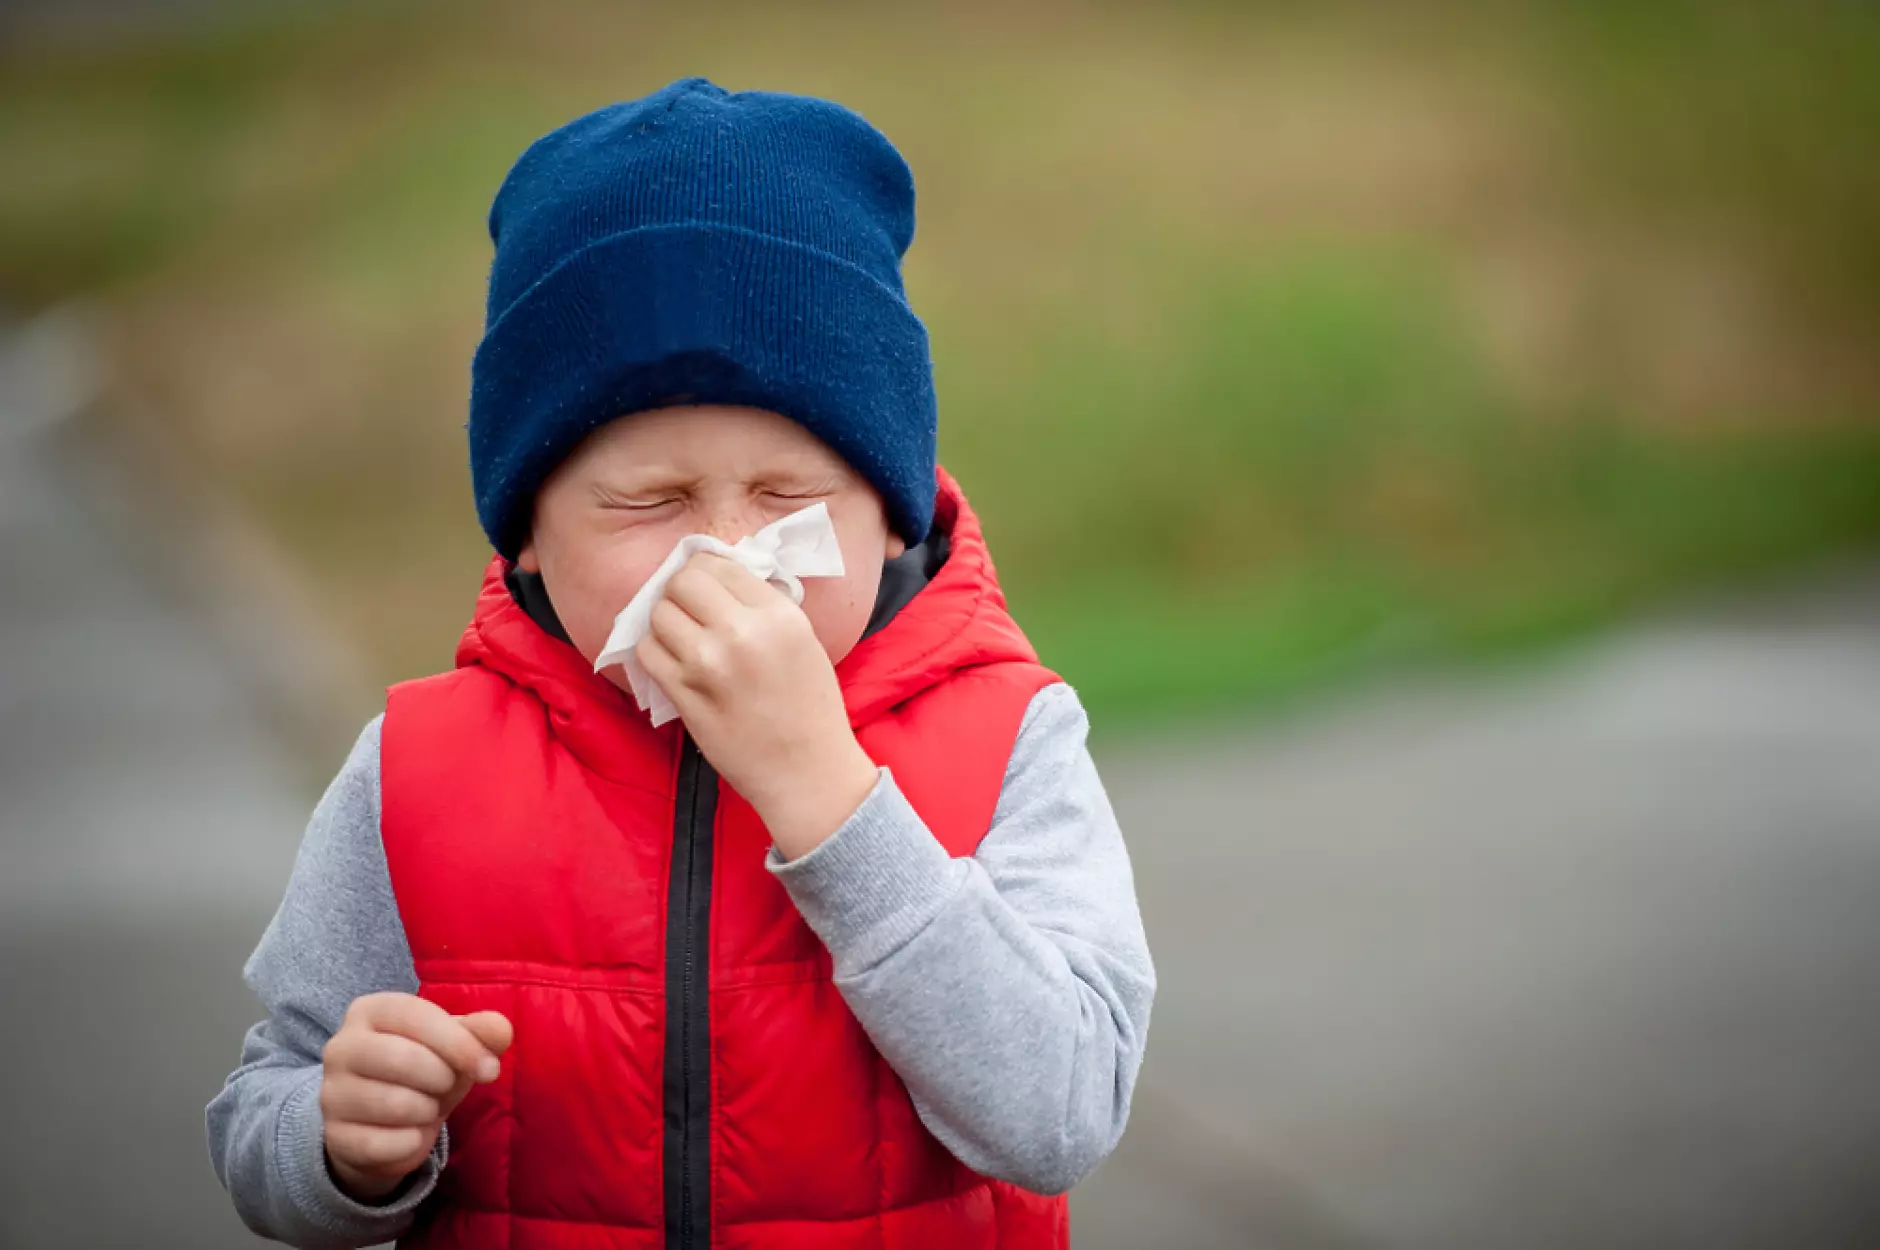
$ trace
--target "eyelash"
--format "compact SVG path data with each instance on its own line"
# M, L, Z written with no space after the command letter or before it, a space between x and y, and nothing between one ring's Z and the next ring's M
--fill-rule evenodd
M646 512L658 510L683 501L675 496L653 502L637 503L624 500L609 500L604 506L610 509L631 512ZM766 497L788 501L800 501L822 498L822 492L790 492L767 490L759 493Z

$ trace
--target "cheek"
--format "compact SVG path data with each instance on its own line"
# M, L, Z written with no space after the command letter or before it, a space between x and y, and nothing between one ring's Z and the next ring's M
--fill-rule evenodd
M872 612L881 580L881 558L859 566L845 554L846 575L839 579L805 579L803 609L824 648L834 662L840 662L860 638Z
M843 554L845 575L838 579L806 579L803 607L825 649L837 663L852 649L866 627L879 591L888 535L878 501L859 495L830 500L830 508Z
M582 545L580 550L543 553L543 577L555 610L575 647L591 663L599 654L618 614L662 562L676 540L664 536L637 531Z

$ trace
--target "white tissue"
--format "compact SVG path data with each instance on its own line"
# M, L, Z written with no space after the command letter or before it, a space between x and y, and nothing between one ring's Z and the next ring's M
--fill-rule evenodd
M636 659L635 648L649 631L651 615L669 580L696 554L707 551L734 561L756 576L776 586L799 605L803 598L802 577L840 577L845 571L840 548L826 504L820 502L769 525L731 546L709 535L697 534L684 537L616 618L615 624L594 667L596 672L614 663L622 664L638 706L649 713L655 728L677 717L676 707Z

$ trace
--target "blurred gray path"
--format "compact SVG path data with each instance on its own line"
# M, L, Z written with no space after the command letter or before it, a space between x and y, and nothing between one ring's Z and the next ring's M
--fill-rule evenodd
M1132 1247L1759 1248L1880 1247L1880 568L1867 568L1772 603L1631 633L1522 677L1367 697L1275 731L1132 751L1102 761L1131 843L1161 985L1135 1119L1120 1151L1074 1201L1080 1250Z
M1136 1115L1121 1152L1075 1196L1078 1248L1272 1247L1276 1250L1819 1247L1880 1246L1880 569L1869 569L1771 604L1633 632L1522 677L1374 693L1278 728L1106 751L1103 764L1131 840L1162 983ZM0 365L0 1106L0 1248L249 1245L207 1168L199 1118L255 1011L237 972L277 898L312 797L301 769L153 565L110 516L117 493L61 428L26 416Z
M201 1110L238 1054L241 1032L257 1011L238 973L284 882L309 803L297 773L139 543L110 521L120 484L99 476L59 418L71 397L46 394L6 368L14 354L0 355L0 883L0 1248L252 1246L207 1166Z

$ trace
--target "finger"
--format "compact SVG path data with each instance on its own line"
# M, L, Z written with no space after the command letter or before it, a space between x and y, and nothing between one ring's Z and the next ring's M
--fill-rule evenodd
M735 563L704 553L696 556L667 582L664 597L674 602L702 625L710 627L720 624L729 616L737 612L742 602L714 571L719 565L742 571Z
M513 1042L514 1030L509 1020L499 1012L485 1011L455 1017L495 1054L503 1055ZM476 1083L467 1078L460 1076L455 1086L442 1100L441 1113L444 1118L452 1115Z
M425 1126L442 1119L445 1114L438 1099L409 1087L376 1080L355 1077L324 1083L321 1093L321 1111L330 1120L385 1127Z
M484 1011L457 1016L458 1021L474 1034L491 1053L501 1057L514 1041L514 1029L507 1017L496 1011Z
M686 671L684 666L656 636L649 634L637 644L635 654L644 669L675 704L689 692L690 687L686 685Z
M377 1000L372 1006L369 1021L379 1031L404 1036L425 1046L459 1073L483 1081L494 1080L500 1070L499 1062L468 1029L435 1003L410 995L396 995Z
M370 1035L346 1053L341 1065L346 1071L364 1078L404 1086L435 1098L447 1094L459 1080L459 1074L443 1059L421 1043L396 1034L382 1033Z
M451 1090L440 1099L441 1118L447 1118L453 1114L472 1089L476 1087L476 1082L469 1078L460 1076Z
M683 608L670 599L661 599L653 608L650 619L651 634L676 658L697 656L706 631L704 627Z
M388 1128L330 1120L325 1127L325 1143L329 1153L362 1171L376 1171L407 1164L414 1168L431 1149L436 1138L428 1126Z
M767 606L782 592L734 561L703 553L693 561L700 570L721 584L737 602L753 607Z

